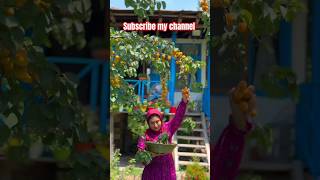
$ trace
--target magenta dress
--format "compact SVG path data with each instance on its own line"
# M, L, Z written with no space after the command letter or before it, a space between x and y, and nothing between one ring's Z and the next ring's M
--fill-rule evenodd
M146 165L143 171L142 178L142 180L176 180L176 175L175 166L172 154L166 154L168 155L163 155L153 158L150 164ZM170 144L172 141L172 137L177 130L180 126L184 118L185 113L187 104L183 101L181 101L176 111L176 113L172 120L168 122L164 123L160 131L156 132L150 129L147 129L145 133L145 138L139 138L138 145L137 145L139 149L143 150L146 148L145 143L145 141L150 141L155 142L158 140L158 136L164 132L167 132L169 136L169 140Z
M245 136L252 128L252 124L247 121L246 127L246 131L239 130L233 123L229 123L229 124L224 130L220 136L217 143L214 148L213 155L213 162L211 168L211 179L216 180L234 180L237 176L242 157L245 143ZM230 115L230 120L232 118Z

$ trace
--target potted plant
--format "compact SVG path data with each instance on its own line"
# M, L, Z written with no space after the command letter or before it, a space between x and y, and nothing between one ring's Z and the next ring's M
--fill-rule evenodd
M208 175L207 170L199 164L199 158L197 158L193 157L193 163L189 165L187 165L186 170L186 177L187 179L198 180L208 180L210 179Z
M95 149L108 161L110 160L109 151L109 147L107 141L109 139L109 135L104 135L97 133L95 134L94 135L94 141Z
M188 103L187 110L189 112L196 112L197 109L196 108L197 106L196 101L191 101Z
M253 160L262 160L267 158L267 155L271 153L272 152L273 142L273 133L272 128L267 125L263 126L261 126L257 125L252 132L248 135L247 142L249 143L250 157Z
M30 136L31 142L29 150L29 157L32 159L36 159L40 157L42 154L44 145L43 147L43 145L41 137L37 136L38 135L31 134Z
M182 126L182 128L184 128L183 132L187 135L190 135L195 127L196 127L196 122L190 117L188 117L184 119Z
M68 160L71 154L71 146L67 144L59 144L57 140L56 142L49 147L52 153L55 160L59 162L63 162Z

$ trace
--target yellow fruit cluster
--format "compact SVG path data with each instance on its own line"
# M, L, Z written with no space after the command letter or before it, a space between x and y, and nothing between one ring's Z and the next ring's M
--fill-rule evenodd
M203 11L208 12L209 8L209 6L207 0L201 0L200 3L200 5Z
M20 8L20 7L24 6L27 1L28 0L18 0L14 1L16 2L15 6L16 4L16 7Z
M166 81L167 80L163 79L161 80L162 92L161 96L162 100L166 100L167 98L168 91L166 83Z
M182 93L183 97L189 97L190 95L190 93L189 88L185 87L182 89Z
M225 13L226 23L227 27L231 27L233 25L234 17L231 13L227 13L226 15Z
M161 59L162 62L170 61L171 60L171 56L169 55L163 54L159 55L161 54L158 52L155 54L155 58L157 61Z
M174 50L172 53L172 54L176 59L176 64L178 65L182 64L182 59L186 58L186 55L185 55L181 52L178 50Z
M10 7L6 8L4 12L6 16L14 16L15 14L15 9L13 7Z
M49 2L45 2L45 0L33 0L34 4L39 8L42 10L45 10L49 8L50 7L50 3Z
M247 28L247 23L245 22L241 22L240 21L239 25L238 29L239 27L239 32L243 33L247 32L248 26Z
M121 59L121 57L117 55L116 54L114 61L115 64L119 63Z
M31 83L33 82L33 78L31 76L29 70L28 72L28 68L29 60L28 62L27 52L25 49L21 49L16 52L15 58L12 58L12 56L10 56L10 51L6 49L3 49L1 52L0 62L1 68L4 73L7 77L14 77L22 82ZM35 77L36 78L37 78L36 74Z
M17 147L22 145L23 143L21 139L16 137L10 137L8 140L8 145L11 147Z
M111 83L112 87L119 88L120 88L120 81L121 83L120 78L119 76L114 76L116 77L111 78Z
M240 110L245 113L249 113L252 117L256 116L256 111L254 106L253 109L250 109L249 106L249 102L253 96L253 94L252 89L249 88L246 81L240 81L233 94L233 96L232 98L235 103L239 105Z

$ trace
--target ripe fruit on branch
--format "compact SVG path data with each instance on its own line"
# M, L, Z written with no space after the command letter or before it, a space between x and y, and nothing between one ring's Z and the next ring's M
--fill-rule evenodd
M203 11L208 12L209 7L208 4L207 0L201 0L200 3L200 5Z
M186 97L188 97L190 95L189 88L185 87L182 89L182 95Z
M247 32L247 23L245 22L240 22L239 25L239 32L243 33Z
M234 18L232 14L231 13L227 13L225 16L226 20L226 24L228 28L229 27L233 25Z
M0 59L0 62L1 68L5 74L5 75L9 76L7 75L12 74L14 67L14 65L12 61L9 57L4 57L6 58Z
M8 16L14 16L15 14L15 9L12 7L8 7L10 8L6 8L5 11L5 15Z
M248 85L246 81L240 81L237 86L232 95L232 101L239 106L239 108L242 112L247 113L252 117L255 117L257 113L256 111L256 107L250 107L250 105L252 106L255 104L250 104L252 99L254 95L253 93L253 89L250 88L252 87L248 87Z
M157 60L160 56L160 53L158 51L156 54L156 58Z
M16 68L15 69L15 77L20 81L27 83L32 83L33 79L32 81L32 78L29 73L27 67L18 67Z
M119 88L120 88L120 78L117 76L116 76L111 79L111 83L112 87Z
M115 64L119 63L121 59L121 57L117 55L116 54L115 61L114 59Z
M25 49L22 49L18 51L17 50L16 57L15 65L22 67L26 67L28 64L27 53Z
M16 0L16 7L20 8L20 7L24 6L27 0Z

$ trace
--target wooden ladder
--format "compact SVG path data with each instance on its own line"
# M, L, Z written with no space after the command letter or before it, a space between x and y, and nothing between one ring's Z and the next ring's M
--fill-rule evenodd
M204 114L205 113L188 113L184 116L187 117L191 117L196 123L196 127L191 134L187 136L180 133L183 131L183 128L179 128L178 131L173 137L173 142L178 144L177 145L177 149L176 147L174 151L175 165L176 171L178 171L180 167L188 165L193 163L192 161L192 157L196 157L200 158L200 162L199 163L200 165L208 168L209 170L210 162L210 148L207 130L207 126L206 121Z

